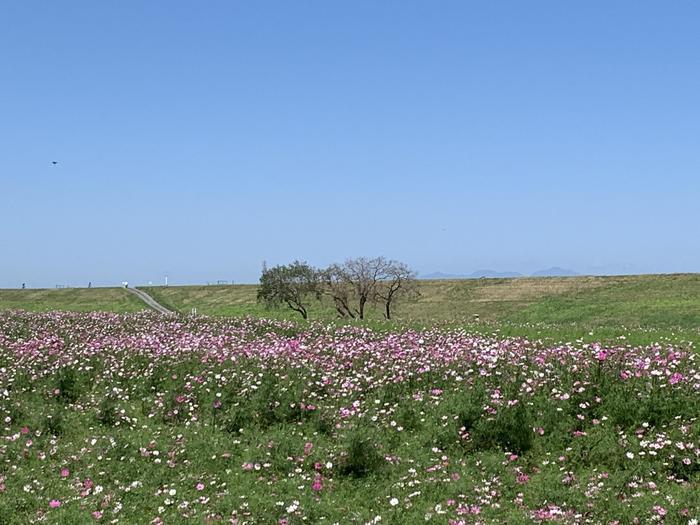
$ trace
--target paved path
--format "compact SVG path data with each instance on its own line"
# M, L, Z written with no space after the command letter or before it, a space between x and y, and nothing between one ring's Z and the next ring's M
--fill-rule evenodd
M126 288L127 291L137 296L149 306L160 313L167 315L171 315L175 313L166 308L157 302L149 295L145 292L139 289L135 288Z

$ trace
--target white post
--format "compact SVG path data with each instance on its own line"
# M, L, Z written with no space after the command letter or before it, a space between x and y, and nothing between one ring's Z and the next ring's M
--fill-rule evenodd
M165 286L168 286L168 277L166 274L165 279Z

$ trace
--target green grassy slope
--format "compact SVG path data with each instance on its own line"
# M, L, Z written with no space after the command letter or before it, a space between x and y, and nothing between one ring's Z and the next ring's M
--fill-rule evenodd
M604 277L571 277L421 281L421 298L399 304L395 312L396 319L400 324L427 325L441 322L467 324L472 330L555 340L612 340L624 335L638 343L668 338L675 341L692 340L700 343L700 274L674 274ZM143 288L162 304L181 313L190 313L194 307L202 315L248 315L299 320L298 314L287 309L268 310L256 301L257 285L234 285L230 286L180 286ZM147 308L138 299L119 288L103 288L83 289L76 288L61 290L0 290L0 309L21 309L37 311L55 310L132 312ZM328 301L320 303L314 301L310 310L310 319L336 320L335 310ZM384 326L381 308L369 308L369 323L376 327Z
M610 326L612 324L633 327L671 327L694 328L700 327L700 274L652 275L615 277L605 278L602 286L584 290L577 290L562 294L543 297L519 311L507 315L508 319L517 322L526 322L573 323L594 327Z
M612 326L695 329L700 327L700 274L675 274L605 277L568 277L421 281L421 298L397 305L396 318L405 321L472 321L476 315L482 321L523 323L572 324L585 328ZM151 287L144 289L164 305L185 313L196 307L198 314L221 315L261 315L296 318L297 314L286 309L269 311L256 302L257 287L253 285L220 286ZM311 318L334 319L336 314L329 303L314 303L310 311ZM381 309L370 309L369 319L381 319Z
M21 309L31 311L65 310L72 311L108 311L121 313L134 312L146 309L146 305L133 295L121 288L70 288L68 289L0 289L0 310L13 309Z

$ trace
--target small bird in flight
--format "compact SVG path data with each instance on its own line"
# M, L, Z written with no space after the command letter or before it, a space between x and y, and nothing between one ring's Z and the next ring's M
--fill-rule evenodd
M52 161L53 166L54 165L57 165L58 163L58 161Z

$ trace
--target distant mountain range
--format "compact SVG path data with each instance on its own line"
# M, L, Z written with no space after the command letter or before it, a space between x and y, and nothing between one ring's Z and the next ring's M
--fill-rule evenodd
M488 269L483 269L467 274L451 274L440 272L436 272L419 276L422 279L430 280L451 279L467 279L490 278L505 278L524 277L529 276L518 272L508 271L501 272ZM552 267L529 274L530 276L537 277L564 276L575 276L579 274L571 270L559 267Z
M559 267L552 267L547 269L535 272L531 275L536 277L541 276L541 277L548 276L576 276L580 274L571 270Z

